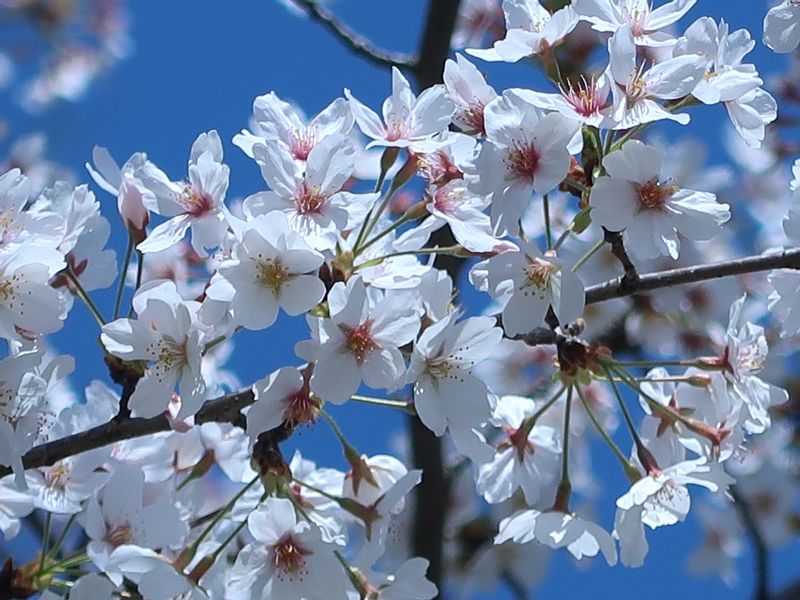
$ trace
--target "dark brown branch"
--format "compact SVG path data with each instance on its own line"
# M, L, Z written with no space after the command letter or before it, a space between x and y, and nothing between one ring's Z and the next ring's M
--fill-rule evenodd
M624 281L624 275L603 283L586 288L586 303L591 304L615 298L633 295L658 289L699 282L731 276L783 268L800 269L800 247L775 254L752 256L709 264L668 270L641 275L632 283Z
M169 430L171 425L163 414L149 419L139 418L115 419L107 423L82 432L35 447L23 456L22 462L26 469L49 466L64 458L117 442ZM239 417L241 409L254 402L252 391L249 389L208 401L195 416L195 424L201 424L207 422L233 422ZM0 477L10 473L10 469L0 466Z
M332 33L353 52L380 66L414 68L416 62L413 57L405 54L390 52L380 48L338 19L334 13L324 6L317 0L295 0L296 3L306 10L310 18L318 22Z
M635 285L623 286L621 277L587 288L586 293L588 304L667 287L704 281L717 278L782 268L800 269L800 247L764 256L753 256L710 264L657 272L641 275ZM136 418L122 418L86 431L35 447L23 456L23 464L27 469L51 465L60 459L116 442L171 429L165 416L159 416L148 419ZM239 418L241 409L254 401L250 389L208 401L195 416L195 423L216 422L234 422ZM543 327L516 338L531 344L547 344L556 342L558 335ZM0 476L10 473L7 467L0 467Z
M423 479L416 491L416 499L412 525L412 554L429 560L427 576L439 589L438 599L443 597L444 551L444 525L449 507L450 483L444 465L442 443L415 415L410 420L413 465L423 471ZM450 42L455 26L460 0L429 0L417 62L413 70L418 88L422 90L442 82L444 64L450 52ZM445 269L454 282L458 280L458 275L464 263L462 258L444 255L438 255L434 264L437 268ZM434 233L430 240L433 245L448 246L456 242L448 226Z
M752 545L755 558L755 570L756 580L754 594L754 600L770 600L769 585L769 552L762 534L753 515L749 504L734 485L729 490Z
M639 277L635 266L630 258L624 245L622 233L610 231L604 228L604 238L606 242L610 244L612 254L614 255L623 267L624 273L621 282L626 287L634 284L638 281Z

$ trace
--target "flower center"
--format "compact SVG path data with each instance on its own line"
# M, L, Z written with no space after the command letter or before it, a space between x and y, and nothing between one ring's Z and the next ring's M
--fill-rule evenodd
M317 140L315 128L309 127L302 130L293 130L290 135L290 150L295 159L306 161Z
M306 565L305 557L311 553L306 549L290 535L286 534L271 548L271 560L277 572L276 575L279 580L283 581L287 579L292 580L302 579L308 572Z
M467 128L468 130L464 132L470 134L475 133L485 135L484 106L484 103L476 100L460 113L460 119Z
M602 108L602 102L599 96L596 79L593 76L588 82L583 76L577 86L568 81L566 89L562 87L561 92L565 99L575 111L575 112L584 117L589 117L598 114Z
M359 365L363 363L374 350L378 349L378 345L374 340L372 336L371 329L372 322L368 320L354 328L350 328L346 326L342 326L345 336L345 346L349 352L353 355Z
M638 187L638 195L640 207L647 210L662 210L666 202L676 191L676 187L672 185L659 183L656 179L643 184Z
M69 466L62 461L59 461L52 467L45 470L44 477L47 487L54 490L63 491L65 488L69 479L70 471Z
M319 189L315 187L310 187L304 182L300 191L296 199L296 205L298 213L302 215L309 214L319 214L327 199L325 195L321 194Z
M385 129L385 139L388 141L396 141L407 137L407 120L400 117L393 113L388 116Z
M526 143L524 144L516 144L510 152L508 153L506 163L509 170L519 177L527 178L532 181L537 171L540 158L540 154L532 144Z
M304 423L311 423L316 419L320 409L319 404L311 397L308 389L305 386L285 399L286 405L284 421L289 428L293 428Z
M125 522L120 524L116 525L109 529L105 537L105 541L113 547L115 548L133 541L133 531L132 526L127 522Z
M187 184L184 188L183 193L178 197L177 201L185 210L191 216L197 218L201 217L211 211L213 207L213 201L209 195L204 191Z
M290 272L282 264L279 259L273 259L257 262L257 279L264 287L270 289L277 297L283 285L292 277Z
M544 299L545 292L549 289L553 275L558 272L559 266L555 264L539 258L533 258L526 255L528 265L523 268L523 272L525 279L520 289L526 295L535 294L539 299Z
M457 188L445 187L437 189L433 198L433 206L439 211L446 214L450 212L459 205L464 194L464 188Z

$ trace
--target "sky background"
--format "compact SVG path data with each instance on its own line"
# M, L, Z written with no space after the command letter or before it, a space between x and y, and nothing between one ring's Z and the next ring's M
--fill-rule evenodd
M391 89L389 73L352 54L317 24L291 14L275 0L132 0L130 4L134 53L99 80L80 103L60 104L41 115L27 115L7 97L0 98L0 112L9 122L9 135L0 145L1 156L10 141L25 133L44 131L49 137L49 158L76 170L81 181L90 181L83 167L95 144L106 146L120 163L135 151L144 151L174 179L184 178L190 145L200 131L218 129L231 170L230 200L265 189L256 165L229 141L249 120L253 97L271 91L300 105L309 115L317 112L349 87L360 100L376 108ZM687 573L683 563L699 542L698 529L691 517L688 523L649 533L650 553L643 569L609 568L601 560L585 561L577 569L564 550L554 553L551 571L534 596L544 600L590 596L595 599L616 598L628 592L646 595L649 600L684 598L750 598L753 583L751 553L739 560L740 585L731 591L718 579L698 580ZM386 49L411 52L417 47L425 5L424 0L340 0L333 7L346 22ZM267 332L238 333L232 367L245 386L281 366L294 363L293 342L308 336L303 321L283 319ZM760 43L760 27L767 4L760 0L700 0L682 26L703 15L726 18L732 29L748 27L759 42L750 58L766 78L785 67L785 58L774 55ZM405 427L400 415L370 407L348 405L345 410L332 410L355 445L365 453L392 452ZM80 391L94 378L107 379L95 337L96 325L82 306L76 305L64 330L52 338L59 350L77 356L77 369L72 383ZM688 133L705 138L711 148L710 164L727 161L720 139L727 118L721 107L695 112L693 125L684 132L674 125L662 129L668 137ZM333 436L322 424L295 437L286 450L299 443L305 455L323 465L341 465L340 452ZM533 70L523 65L481 66L496 89L539 81ZM798 575L795 543L772 555L772 582L777 589ZM126 237L117 219L114 199L92 185L114 227L111 244L122 256ZM610 512L600 515L602 524L611 526L614 496L625 486L616 470L609 470L603 500ZM103 312L111 313L113 290L94 294ZM593 459L601 469L613 464L600 445ZM481 598L508 598L500 588L493 593L475 595Z

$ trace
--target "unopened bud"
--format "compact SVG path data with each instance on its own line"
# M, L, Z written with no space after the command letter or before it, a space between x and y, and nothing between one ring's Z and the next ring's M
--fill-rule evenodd
M146 237L145 228L149 222L149 211L144 205L141 191L130 178L123 178L118 194L118 209L123 222L133 238L135 244L141 243Z
M691 385L695 387L699 387L703 388L708 387L712 384L712 379L710 375L700 374L696 374L688 377L687 382Z

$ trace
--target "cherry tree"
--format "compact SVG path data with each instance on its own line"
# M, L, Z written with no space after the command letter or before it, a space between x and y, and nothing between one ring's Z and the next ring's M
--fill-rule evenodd
M343 80L341 95L311 118L272 89L255 98L249 127L228 135L199 122L185 168L168 173L135 148L121 166L99 145L86 161L86 174L70 179L42 159L8 161L0 174L0 330L7 351L0 363L0 528L7 547L38 523L38 554L26 563L9 556L0 575L0 598L327 599L416 600L455 596L468 587L504 585L515 598L525 598L544 576L552 551L622 569L643 566L663 527L676 527L695 514L704 532L687 568L735 584L745 543L753 547L757 599L797 597L793 586L773 594L768 568L770 551L791 543L800 498L791 417L796 415L800 284L800 158L787 133L800 93L793 77L768 82L747 57L759 40L775 52L792 53L799 42L800 5L792 0L764 10L763 30L750 32L704 15L695 0L653 3L642 0L430 0L417 53L389 53L355 31L319 0L290 0L301 28L323 27L355 54L385 69L386 99L373 107ZM367 455L335 415L366 404L407 415L409 451ZM294 359L242 386L226 357L245 329L264 347L286 343L277 321L292 318L305 335L290 351ZM67 392L72 372L92 366L55 348L50 339L76 311L91 314L106 373L77 397ZM737 170L707 164L692 118L705 112L725 115ZM264 180L240 202L230 199L229 153L242 151ZM303 448L288 457L285 443L310 426L330 429L342 451L336 459ZM492 81L492 62L538 76L531 88L501 88ZM127 247L115 248L108 219L120 219L128 235ZM104 48L124 47L118 14ZM617 477L600 476L598 453L613 461ZM676 142L661 136L677 130L688 132Z

